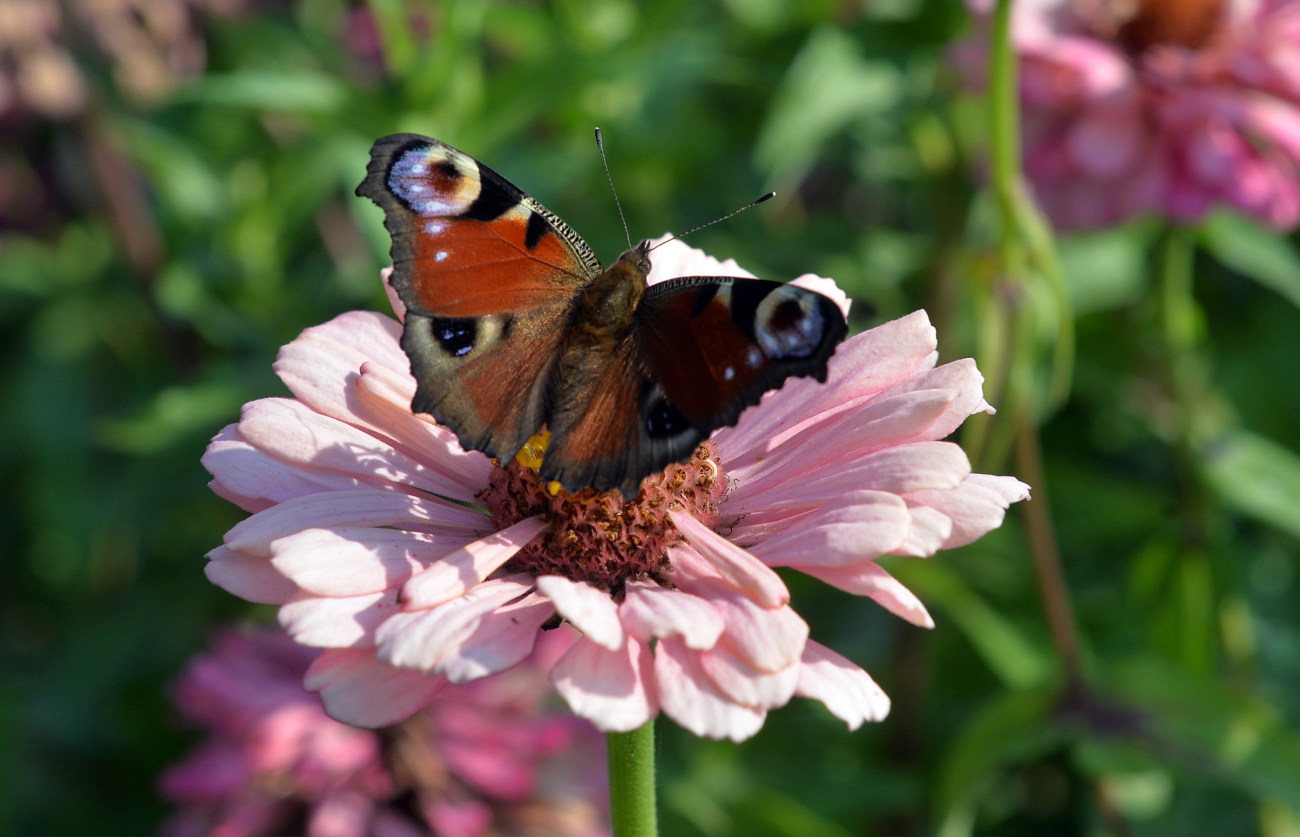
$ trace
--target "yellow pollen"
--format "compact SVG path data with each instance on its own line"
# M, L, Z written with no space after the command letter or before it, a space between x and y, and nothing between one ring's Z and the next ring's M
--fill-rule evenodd
M515 455L515 459L520 465L535 471L541 468L545 451L548 446L551 435L548 430L543 430L530 438Z

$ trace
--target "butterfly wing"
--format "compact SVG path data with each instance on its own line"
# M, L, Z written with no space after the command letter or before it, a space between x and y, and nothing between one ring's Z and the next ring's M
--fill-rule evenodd
M436 140L411 133L380 138L373 146L367 175L356 191L385 210L385 225L392 238L392 285L407 309L402 341L418 385L411 409L429 414L456 432L462 445L504 460L512 456L542 424L547 380L565 334L573 294L600 272L600 264L588 246L568 225L493 170L468 155Z
M689 457L696 446L718 428L736 423L742 411L793 376L810 376L824 382L829 358L848 331L844 316L834 301L813 291L781 282L727 277L689 277L656 284L646 290L639 304L633 332L619 345L615 357L592 377L583 396L554 411L550 420L554 439L541 467L543 477L560 481L567 487L617 488L627 497L634 497L643 478Z
M686 277L656 284L646 290L639 309L638 334L644 356L668 404L692 427L706 433L735 423L744 409L757 403L765 392L780 387L789 377L806 376L825 382L829 358L847 334L847 322L838 305L827 296L796 285L768 280L727 277ZM652 416L656 404L647 404Z

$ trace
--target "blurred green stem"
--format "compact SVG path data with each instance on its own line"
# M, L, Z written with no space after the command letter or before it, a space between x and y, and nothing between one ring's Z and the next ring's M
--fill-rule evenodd
M1047 399L1052 406L1063 402L1069 391L1073 351L1072 313L1050 231L1030 199L1022 178L1017 58L1011 39L1011 0L998 0L993 21L990 89L992 178L1000 215L999 257L1001 271L1017 291L1009 296L1014 307L1009 316L1012 326L1005 334L1003 351L1008 353L1004 383L1012 420L1016 469L1035 491L1034 499L1024 507L1024 517L1041 598L1053 645L1060 659L1067 688L1083 681L1078 629L1052 523L1037 423L1037 408L1031 396L1034 328L1035 323L1029 284L1029 268L1045 279L1057 308L1056 341Z
M1028 195L1021 168L1020 112L1017 57L1011 35L1011 0L999 0L995 10L991 49L989 99L991 122L991 176L1001 218L1000 241L1001 270L1013 278L1024 277L1030 268L1041 276L1055 311L1055 330L1046 407L1059 407L1068 397L1071 385L1075 341L1072 308L1064 275L1060 266L1051 229ZM1028 397L1023 391L1016 395L1017 382L1013 379L1007 382L1014 398ZM1030 300L1017 300L1023 305Z
M655 837L657 831L654 720L629 733L609 733L606 735L612 832L615 837Z

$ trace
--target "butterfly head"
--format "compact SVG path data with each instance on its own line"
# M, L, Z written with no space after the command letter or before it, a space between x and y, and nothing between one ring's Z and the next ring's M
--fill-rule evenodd
M623 263L630 267L643 278L647 276L651 269L651 262L649 254L652 248L652 240L646 239L628 249L621 255L616 263Z

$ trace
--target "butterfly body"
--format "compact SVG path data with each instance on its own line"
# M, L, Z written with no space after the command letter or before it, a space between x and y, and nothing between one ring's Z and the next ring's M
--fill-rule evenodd
M552 435L539 473L571 490L616 488L631 498L644 477L688 456L714 429L736 422L741 411L793 375L825 379L827 360L848 329L834 302L812 291L783 283L728 277L688 277L647 285L651 265L650 242L630 247L606 270L572 228L497 173L457 149L426 137L402 133L376 141L367 176L357 190L385 210L385 224L392 236L393 286L407 310L402 341L418 385L411 409L429 414L456 433L462 445L506 461L543 427Z

